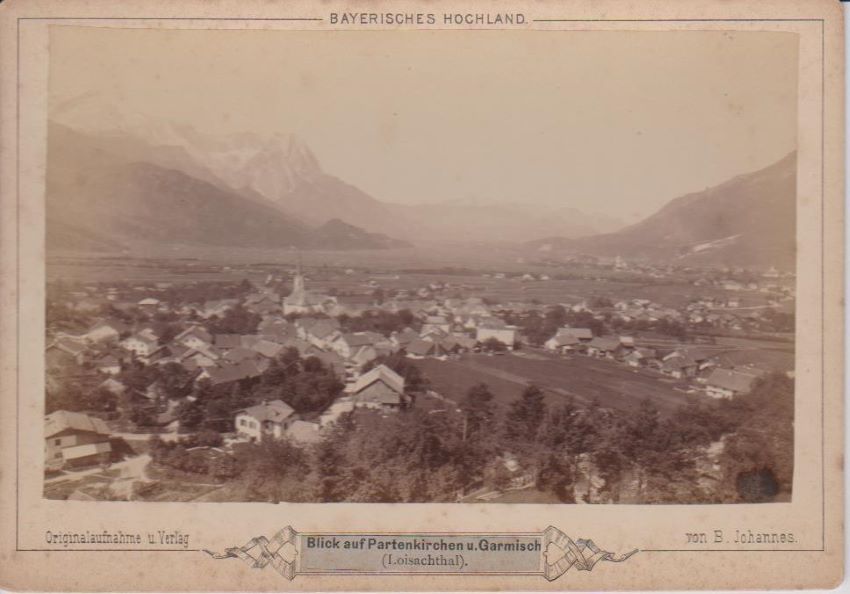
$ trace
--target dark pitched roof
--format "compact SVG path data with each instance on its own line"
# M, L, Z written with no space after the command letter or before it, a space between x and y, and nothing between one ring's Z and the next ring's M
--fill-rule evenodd
M219 348L230 349L237 348L242 346L242 337L238 334L216 334L214 337L214 345Z
M210 367L205 370L210 377L210 382L214 385L232 382L261 375L262 372L256 363L252 360L243 360L238 363L216 367Z
M259 353L257 351L247 348L239 347L229 350L224 356L225 359L232 362L237 363L246 359L252 359L258 357Z
M420 339L410 342L405 348L406 352L413 355L424 356L428 355L434 352L436 344L433 342Z
M175 337L174 341L180 341L192 335L194 335L210 345L214 341L212 336L205 328L198 326L190 326Z
M82 413L62 410L59 410L45 416L45 439L69 429L78 431L95 433L103 435L109 435L110 431L105 422L100 419L86 415Z
M56 341L47 347L48 349L52 348L56 348L62 351L75 356L83 353L87 351L87 347L83 344L64 338Z
M713 370L706 380L707 385L714 386L737 393L745 393L749 392L758 376L756 375L734 370L717 368Z
M397 373L385 365L382 364L364 374L356 381L352 387L351 392L355 394L361 392L374 383L380 381L384 383L394 391L403 394L405 386L405 380Z
M616 350L620 345L619 339L610 337L594 337L588 344L589 347L593 347L599 349L599 350L610 351Z
M259 340L250 347L250 349L268 358L273 358L278 356L286 348L279 343L263 340Z

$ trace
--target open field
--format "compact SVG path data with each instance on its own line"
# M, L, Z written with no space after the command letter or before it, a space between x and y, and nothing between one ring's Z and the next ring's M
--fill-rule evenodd
M448 282L480 296L499 302L535 300L543 304L576 303L595 296L605 297L615 301L623 299L648 299L667 307L680 308L697 296L726 299L734 296L746 307L764 306L769 298L763 293L727 291L718 287L695 287L685 278L651 282L639 281L632 275L597 268L591 269L575 266L542 267L523 263L515 251L506 248L490 250L485 257L478 248L454 248L442 258L439 250L411 248L402 250L381 250L346 252L309 252L303 256L311 289L326 292L333 289L340 293L362 293L374 290L367 283L374 281L385 290L414 290L435 282ZM276 276L289 275L298 259L293 251L243 250L210 254L192 251L184 257L175 254L152 257L97 257L72 253L50 256L47 265L47 279L79 280L86 282L136 282L140 284L158 282L182 283L204 281L237 282L245 278L261 284L269 273ZM565 280L532 280L485 277L482 273L494 271L576 276ZM467 273L439 272L439 267L463 267ZM346 268L354 268L354 274L345 274Z
M648 398L664 413L670 413L693 398L698 398L675 389L676 382L644 371L639 371L610 361L581 356L566 359L534 352L532 357L510 354L502 356L492 356L476 354L464 355L460 359L444 361L428 359L415 362L430 380L434 390L457 401L463 398L470 387L481 382L488 384L498 404L505 405L517 399L528 383L534 383L545 391L549 405L555 405L572 395L579 404L588 404L597 398L603 407L633 411L643 399Z

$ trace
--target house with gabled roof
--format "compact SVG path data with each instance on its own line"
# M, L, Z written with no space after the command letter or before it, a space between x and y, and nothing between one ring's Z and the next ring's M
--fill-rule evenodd
M260 360L263 356L255 350L247 348L240 347L229 350L224 354L223 359L231 363L238 363L245 360Z
M401 348L405 348L410 343L419 339L420 337L418 332L409 327L407 327L398 332L393 332L390 338L390 340L394 346Z
M281 439L294 420L294 409L280 399L265 402L236 412L234 421L237 434L253 441L259 441L266 437Z
M199 381L203 379L208 379L212 385L219 385L259 377L268 367L268 361L258 361L250 359L246 359L236 363L227 363L212 367L205 367L198 377Z
M120 342L121 347L138 357L144 360L148 358L151 354L159 348L157 340L151 338L140 334L135 334L128 337Z
M337 319L319 319L305 328L304 339L322 349L327 349L340 334L340 324Z
M173 342L194 349L200 349L207 348L213 345L214 339L212 335L204 328L198 325L193 325L179 333L173 340Z
M544 343L544 347L549 351L565 353L574 350L581 342L579 336L584 334L575 332L577 330L583 330L585 329L561 328L553 337L549 339Z
M713 398L725 398L727 399L744 394L749 393L755 382L761 375L754 370L741 370L735 369L715 368L709 375L706 380L706 393Z
M587 343L587 355L592 356L606 358L613 358L620 347L620 340L616 337L595 337Z
M503 320L496 318L492 318L485 321L481 321L476 328L476 339L479 343L483 343L490 339L494 339L504 344L511 350L516 341L518 327L506 324Z
M60 338L49 345L45 350L46 365L48 369L53 369L71 365L81 365L85 362L88 355L88 349L85 344L66 338Z
M437 330L446 334L450 332L451 328L451 324L449 320L448 321L444 315L427 315L423 321L422 333L425 333L431 330Z
M45 416L45 460L47 469L58 469L64 467L77 467L100 463L104 458L109 459L111 455L110 431L105 422L100 419L82 413L62 410L58 410Z
M285 348L282 344L261 339L248 348L269 359L273 359L279 356L285 349Z
M453 355L470 350L465 348L457 336L448 336L437 343L438 351L440 354Z
M428 341L438 343L444 339L449 336L449 332L436 327L432 327L426 330L423 327L423 331L420 334L420 339Z
M359 347L354 354L349 360L356 368L361 368L379 356L379 352L377 348L371 345L364 345L366 346Z
M422 358L430 356L434 356L438 354L438 343L430 340L419 339L408 344L404 350L408 357L413 358Z
M347 333L338 335L330 344L330 348L336 352L342 357L347 359L353 356L359 348L366 346L388 346L390 343L384 336L378 333L370 331Z
M124 324L114 320L100 320L92 325L88 330L84 336L85 340L90 343L110 343L119 341L122 334L126 334L130 329Z
M265 290L260 292L251 294L246 297L244 304L244 308L248 311L262 315L277 313L282 311L281 302L281 296L276 292L269 290Z
M405 379L387 366L382 364L362 375L347 389L356 407L363 407L376 409L393 410L398 409L406 403L405 391Z

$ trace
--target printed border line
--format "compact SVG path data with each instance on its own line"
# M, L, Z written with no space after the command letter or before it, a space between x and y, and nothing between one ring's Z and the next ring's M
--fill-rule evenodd
M21 301L20 262L20 210L21 206L20 197L20 108L21 71L20 62L21 55L20 46L20 18L16 22L16 146L15 157L16 205L15 209L16 221L16 360L15 381L16 403L16 441L15 445L16 459L16 478L15 482L16 494L16 529L15 534L16 550L19 550L20 536L20 416L20 362L21 326L20 305Z
M241 18L225 17L125 17L105 17L86 16L82 17L19 17L17 21L26 20L189 20L212 21L237 20L242 21L324 21L324 18L318 17L300 17L278 18L248 17Z
M825 355L826 351L825 334L825 201L825 59L825 21L821 19L821 153L820 157L821 163L821 288L821 428L821 456L822 530L822 544L821 549L825 551ZM796 352L796 331L795 333L795 354ZM796 392L795 394L795 407L796 405Z
M20 110L21 70L20 66L21 50L20 45L21 21L58 20L149 20L270 21L324 21L323 18L309 17L269 18L247 17L73 17L17 17L16 22L16 241L16 341L16 504L16 552L83 552L90 551L113 552L179 552L198 551L202 549L20 549L20 342L20 306L21 302L20 283L20 206ZM825 191L825 24L824 18L692 19L681 18L677 19L531 19L534 22L821 22L821 176L820 180L821 192L821 442L822 544L820 549L641 549L645 552L825 552L825 364L824 360L825 348L825 209L824 195Z
M698 18L670 18L668 19L532 19L532 22L789 22L798 21L803 22L808 21L815 22L824 20L817 18L736 18L720 19Z

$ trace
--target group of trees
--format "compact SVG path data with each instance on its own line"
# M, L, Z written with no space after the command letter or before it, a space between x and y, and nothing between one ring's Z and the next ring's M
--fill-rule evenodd
M504 318L507 323L518 326L530 344L539 346L557 333L558 329L567 326L589 328L596 337L605 333L605 326L603 322L597 319L590 312L577 312L567 311L561 304L548 308L544 314L535 311L521 315L510 313L505 314Z
M370 310L357 316L349 316L344 314L338 317L343 332L350 332L373 331L388 337L394 332L399 332L409 327L418 330L421 326L421 322L414 316L410 310L404 309L397 312L393 312L381 310Z
M233 430L233 419L238 410L266 401L280 399L292 407L297 413L308 414L323 410L337 397L344 387L333 370L316 357L301 358L295 348L289 348L271 362L267 370L257 378L248 378L235 382L213 386L206 380L198 381L192 393L193 398L183 400L177 409L176 413L182 428L192 431L204 428L227 432Z
M213 281L201 281L193 283L186 283L176 284L161 291L158 298L173 305L202 304L207 301L242 298L255 289L249 279L243 279L237 283L232 283Z
M530 344L539 346L557 333L558 329L567 326L589 328L596 337L610 332L625 332L652 331L683 340L687 338L687 329L682 323L666 319L654 321L624 321L607 314L600 320L589 312L577 312L567 311L563 306L557 305L547 309L545 313L533 312L521 315L510 313L503 316L508 323L519 326ZM590 303L591 307L610 307L611 303L610 298L596 297Z
M46 415L58 410L110 413L116 410L119 403L119 397L104 387L98 386L91 376L82 376L75 378L69 378L46 390L45 409ZM99 382L99 378L93 378Z
M225 312L221 317L213 316L206 325L208 330L213 334L254 334L262 318L259 314L250 311L240 304L238 304Z
M702 401L687 404L665 417L647 400L627 411L600 408L596 403L583 407L568 399L553 405L538 387L530 385L508 405L498 405L486 384L474 385L458 404L440 408L412 407L391 416L360 409L342 417L321 442L306 449L281 439L237 446L231 455L214 457L204 472L213 479L231 482L237 499L264 501L317 501L400 502L453 501L475 490L504 489L517 476L566 503L580 498L594 502L658 503L737 502L767 501L790 491L793 463L793 385L787 377L775 374L757 383L750 394L728 401ZM159 460L177 460L180 469L198 464L190 452L184 454L173 444ZM707 446L722 441L725 447L717 460L708 458ZM706 467L718 462L720 471L706 480ZM507 470L506 457L516 459L519 470Z

